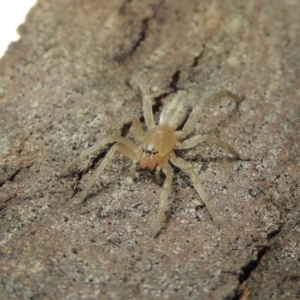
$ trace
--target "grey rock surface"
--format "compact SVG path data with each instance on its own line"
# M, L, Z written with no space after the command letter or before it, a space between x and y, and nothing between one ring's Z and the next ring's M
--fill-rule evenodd
M20 26L21 40L12 44L0 63L0 299L291 299L300 299L299 253L300 213L299 203L300 63L300 9L297 1L240 1L185 1L169 0L119 1L41 0L30 12L24 25ZM156 117L168 94L184 88L189 92L189 104L192 108L199 100L223 89L245 96L237 111L227 98L208 109L193 133L214 135L233 145L248 161L239 161L214 146L203 145L179 154L193 163L222 224L221 230L216 229L187 175L175 168L172 192L169 199L168 217L159 236L151 239L151 231L157 212L161 188L152 173L140 172L137 181L132 181L129 172L130 161L120 156L116 157L92 189L86 203L78 204L81 193L108 147L74 167L63 177L56 176L75 156L104 136L112 123L125 115L142 116L140 95L134 83L136 78L142 79L158 95L153 103Z

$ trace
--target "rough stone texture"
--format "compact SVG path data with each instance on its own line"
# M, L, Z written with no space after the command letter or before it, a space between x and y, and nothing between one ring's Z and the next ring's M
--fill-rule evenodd
M299 57L300 41L299 4L295 0L263 1L205 1L149 0L145 1L41 0L30 12L25 24L20 28L21 40L12 44L0 63L0 206L1 210L0 273L1 299L287 299L300 299L299 252L300 216L299 202L300 62ZM184 88L190 92L189 104L193 106L200 99L225 88L246 97L236 112L228 98L208 109L194 133L215 135L233 144L250 161L237 161L213 146L204 145L180 154L193 163L223 225L220 231L216 229L186 175L175 168L173 189L170 197L167 222L158 238L153 240L150 235L157 211L161 188L151 173L141 172L136 182L130 178L128 170L130 161L117 156L93 188L87 201L82 205L77 204L81 193L98 163L107 151L108 146L92 159L76 166L63 178L56 176L77 154L100 139L113 121L128 113L142 117L141 99L135 85L135 78L142 78L152 90L161 95L153 104L156 112L168 93Z

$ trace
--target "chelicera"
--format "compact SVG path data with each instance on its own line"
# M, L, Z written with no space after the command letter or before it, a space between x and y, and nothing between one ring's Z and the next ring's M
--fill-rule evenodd
M116 122L111 126L107 136L100 140L100 142L84 151L71 162L61 173L62 176L72 167L84 158L97 151L108 144L113 144L92 176L81 196L81 202L87 198L89 190L113 158L117 151L121 153L133 161L132 174L135 174L134 169L136 164L139 163L139 168L151 171L155 171L157 180L160 181L159 171L163 171L166 177L162 188L158 213L152 234L154 238L157 236L161 228L167 206L167 201L171 188L173 174L173 170L171 164L181 169L189 175L192 183L205 205L215 225L219 227L219 223L216 218L214 210L200 182L198 174L191 163L176 155L174 150L184 150L197 146L198 144L206 142L214 144L227 151L237 159L241 159L240 155L234 150L232 146L215 137L206 135L198 135L188 138L187 137L194 129L198 120L207 106L213 102L222 98L227 97L231 98L237 104L242 100L227 90L223 90L199 102L194 108L188 117L188 109L186 104L187 92L182 90L177 92L163 107L159 120L158 125L155 124L152 107L152 100L153 96L145 85L139 85L143 96L143 113L148 132L143 132L142 125L138 118L134 116L125 116ZM116 129L121 129L124 125L131 123L131 132L136 139L140 142L139 146L129 139L113 133ZM176 130L186 121L181 130Z

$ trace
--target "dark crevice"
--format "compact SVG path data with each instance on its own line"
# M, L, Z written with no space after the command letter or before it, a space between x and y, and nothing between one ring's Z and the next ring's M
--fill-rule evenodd
M133 41L132 44L131 49L130 49L124 53L120 53L115 55L114 58L118 63L124 63L125 60L129 57L133 56L134 54L140 46L142 42L146 39L147 32L149 27L149 24L150 20L155 18L157 13L158 7L160 6L154 6L156 7L152 7L153 11L153 13L151 17L144 18L141 22L141 29L138 35L138 36L137 40ZM126 14L126 5L130 3L131 1L126 0L121 8L119 12L121 14Z
M9 181L14 181L15 178L20 172L23 168L23 167L17 170L9 177Z
M205 45L203 45L203 48L199 55L194 58L193 62L192 67L197 67L199 64L199 62L203 57L205 49Z
M146 33L148 29L149 26L148 25L150 18L147 18L142 21L142 26L141 31L139 35L139 38L133 43L132 48L129 54L129 56L132 56L137 49L139 48L140 44L144 41L146 37Z
M280 232L281 228L277 229L273 231L268 233L267 238L268 239L272 239L273 238Z
M4 210L7 206L9 201L13 200L12 199L17 197L17 194L13 193L15 194L10 195L0 206L0 211Z
M130 129L132 125L132 122L124 124L122 128L121 129L121 136L123 137L127 136L127 133L128 135Z
M249 291L245 285L246 281L248 280L252 273L256 269L260 262L262 258L270 248L269 246L262 246L260 250L258 252L256 259L254 260L249 261L246 265L241 268L242 272L238 277L240 284L239 288L236 292L236 293L232 299L233 300L238 300L245 299L245 295L247 295Z
M172 79L170 85L169 85L172 90L177 91L177 85L179 81L180 77L181 70L180 72L180 70L176 70L176 72L172 75Z
M32 136L33 132L30 132L21 142L19 146L19 149L17 151L18 154L20 155L23 151L25 147L25 144L31 136Z
M148 28L149 30L149 24L150 20L155 19L159 9L162 5L162 1L156 5L150 5L150 6L152 10L152 14L150 17L144 18L141 22L141 29L138 35L138 36L137 40L133 40L132 44L131 49L122 53L116 54L113 59L119 63L123 63L126 59L134 54L140 46L142 42L146 39ZM132 0L125 0L123 4L119 10L119 14L124 16L127 12L127 6L131 4Z
M138 39L137 40L132 42L132 44L131 48L126 50L122 49L123 45L120 50L120 51L113 56L113 58L116 62L120 64L125 62L126 61L128 57L130 57L134 54L146 37L146 33L148 29L148 23L150 19L151 18L147 18L143 20L142 19L142 24Z
M0 180L0 188L4 185L6 181L1 179Z
M172 76L169 86L170 89L168 89L160 95L155 97L154 100L154 104L152 107L153 112L154 114L158 112L160 108L160 107L164 105L163 100L164 99L174 92L178 91L177 90L177 85L179 81L181 72L180 70L176 70L176 71Z
M16 176L25 168L29 170L31 166L32 166L34 162L32 162L32 163L26 166L23 166L18 169L9 177L5 179L0 179L0 188L8 181L13 182Z
M121 47L120 51L113 56L113 59L120 64L125 62L127 58L133 56L141 44L145 39L146 37L146 33L148 29L148 24L151 18L145 18L142 22L141 30L137 39L138 40L132 41L132 45L130 49L125 50Z
M154 98L154 105L152 106L153 114L157 113L159 110L162 105L163 107L163 102L162 100L171 94L169 93L164 93Z
M0 212L6 208L7 204L1 204L0 207Z
M251 274L256 268L259 264L262 258L266 253L269 248L269 246L262 246L258 251L256 259L252 260L249 261L246 265L241 268L242 272L239 276L239 279L238 277L240 284L241 284L249 278Z
M237 293L232 300L239 300L244 299L245 294L249 292L247 288L245 288L245 284L248 279L249 279L251 275L255 270L258 266L262 258L267 252L271 247L269 246L262 246L259 250L256 259L254 260L249 261L247 265L246 265L241 268L242 272L238 277L240 284L239 291L238 289ZM267 239L269 240L273 239L276 235L280 233L282 226L280 226L278 230L274 230L274 231L268 234Z
M119 10L119 14L122 15L126 14L127 6L127 5L131 3L131 0L125 0Z
M82 170L77 173L77 176L74 187L74 192L71 197L72 198L74 197L78 190L77 187L83 176L85 174L90 170L95 168L95 167L100 160L106 156L107 152L108 151L102 151L85 166Z

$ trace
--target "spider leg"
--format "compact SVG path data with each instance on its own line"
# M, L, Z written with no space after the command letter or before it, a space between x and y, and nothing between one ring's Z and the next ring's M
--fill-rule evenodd
M162 168L161 165L158 165L155 171L156 182L157 180L158 184L161 184L162 182L162 180L160 176L160 172Z
M205 205L215 225L216 225L219 229L220 225L216 218L214 210L209 201L208 197L203 188L200 182L198 174L194 169L190 163L179 157L176 157L174 153L173 153L169 159L170 159L171 163L178 167L185 172L189 174L191 181L195 188Z
M84 158L97 151L106 145L112 143L116 143L114 142L120 143L126 146L130 149L133 149L133 152L138 153L138 148L134 143L127 139L123 137L115 135L114 135L103 138L98 144L97 144L89 148L84 151L79 155L70 163L66 166L66 168L61 171L59 175L62 176L66 174L68 170Z
M135 137L139 140L141 141L143 137L143 132L141 124L138 118L134 116L125 116L120 119L112 124L109 129L108 132L109 135L113 133L114 130L122 128L125 124L132 123L132 132Z
M81 202L85 200L91 187L101 174L107 166L114 156L116 151L120 152L135 162L137 162L138 159L136 153L130 148L126 145L118 143L115 143L110 149L96 170L91 178L82 194L81 198L80 199Z
M142 93L143 97L143 113L145 120L145 122L148 128L149 129L155 126L155 125L152 108L152 98L153 98L149 90L144 84L140 84L140 89Z
M133 161L130 168L130 175L133 181L134 180L136 179L136 161Z
M203 136L198 135L193 137L192 137L184 141L180 144L176 146L176 149L188 149L194 147L199 144L201 143L208 142L214 144L227 151L235 157L235 158L240 159L241 159L241 157L234 149L234 148L227 143L215 137L207 135L203 135Z
M227 90L223 90L199 102L195 107L191 113L182 130L177 132L177 139L181 139L185 137L192 132L196 125L205 108L210 104L215 101L221 99L225 97L228 97L235 101L236 104L239 104L242 100L237 96Z
M172 181L173 172L172 168L168 163L164 163L161 167L166 176L162 190L162 192L160 198L159 210L155 224L152 234L153 238L155 238L158 234L161 228L161 224L164 218L167 205L167 199L170 192Z

